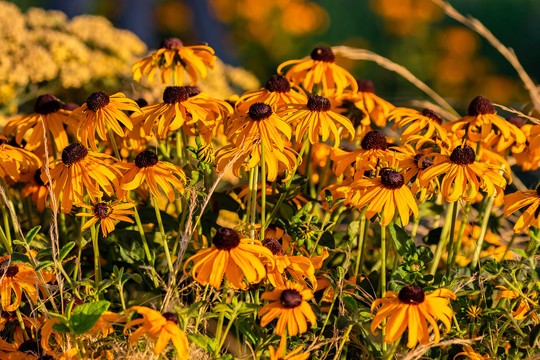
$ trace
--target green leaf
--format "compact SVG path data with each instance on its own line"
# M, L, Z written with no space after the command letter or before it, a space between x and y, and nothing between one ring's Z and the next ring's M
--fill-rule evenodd
M57 324L53 324L52 328L60 333L69 333L70 331L70 329L66 326L65 325L56 323Z
M408 255L413 255L416 251L416 246L413 239L409 237L406 231L399 226L392 223L388 225L387 229L390 236L393 241L400 256L404 258Z
M352 221L349 225L347 231L348 236L351 240L355 238L359 231L360 226L360 222L358 221Z
M70 318L69 322L70 326L76 334L80 335L86 333L95 325L98 320L110 306L110 302L106 301L99 301L94 303L86 303L77 307L73 312Z
M30 230L28 232L26 236L26 241L29 245L42 227L38 225L39 226L34 227Z
M45 262L41 262L37 267L36 265L35 271L38 271L43 269L54 264L53 261L43 261Z
M358 308L356 301L353 297L347 294L343 294L342 299L348 311L352 313L353 312L357 310Z
M59 253L59 257L58 260L61 261L66 257L73 248L75 246L75 242L71 241L71 242L66 243L62 248Z
M10 257L11 258L11 262L17 262L28 263L30 262L30 258L29 260L28 256L18 253L12 253Z
M347 327L354 324L355 322L349 318L345 316L341 316L337 319L336 324L336 325L339 330L343 330Z
M39 259L43 257L52 255L52 248L46 248L41 250L37 253L36 258Z
M210 339L206 336L199 334L192 333L187 335L188 339L189 339L190 343L193 343L202 348L206 350L209 343Z

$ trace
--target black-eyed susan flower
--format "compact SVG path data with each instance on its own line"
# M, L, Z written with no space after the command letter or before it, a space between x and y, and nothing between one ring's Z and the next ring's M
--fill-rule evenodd
M350 184L352 191L347 203L360 209L366 208L365 217L371 218L380 213L382 217L381 220L381 225L386 226L393 220L396 209L400 217L401 221L404 227L409 221L411 211L415 219L418 215L418 208L416 201L406 184L402 174L389 168L382 168L379 177L359 179Z
M37 304L38 294L38 287L43 284L39 275L31 268L25 264L17 263L13 263L3 266L0 270L0 289L2 309L4 311L14 311L18 309L22 300L22 291L24 291L33 304ZM41 274L44 281L47 282L51 281L53 276L47 272L42 272ZM5 263L7 259L7 256L0 258L1 263ZM12 298L12 293L15 293L15 299Z
M525 135L527 139L526 146L524 150L518 153L512 153L517 163L523 171L529 171L538 169L540 166L540 149L537 145L540 145L540 137L538 137L536 146L531 146L532 140L536 135L540 134L540 125L526 124L519 126L518 120L513 122L517 126L522 130Z
M482 96L477 96L470 104L468 109L467 116L444 124L444 128L449 132L454 133L457 137L462 138L466 135L469 140L473 142L482 142L489 138L491 132L494 131L503 141L503 143L510 145L515 143L515 147L519 148L523 147L526 141L526 137L521 130L511 123L502 118L497 115L492 103L486 98Z
M214 288L219 289L224 277L227 279L231 287L238 289L247 289L249 285L258 283L264 279L266 275L266 271L265 266L261 259L262 258L268 263L271 269L275 266L272 253L258 241L248 238L241 238L237 232L229 228L219 228L212 241L213 245L209 248L200 250L186 261L184 265L184 273L187 274L186 269L189 263L193 262L193 266L189 272L194 279L202 285L208 284Z
M23 149L10 145L6 137L0 135L0 178L4 179L8 178L15 182L19 181L21 174L27 173L38 168L40 163L40 161L38 157L32 153Z
M307 360L310 356L310 352L300 352L303 350L303 346L300 346L293 350L285 354L286 342L282 342L284 346L280 345L276 351L273 346L269 346L270 360Z
M379 131L374 130L367 133L361 141L361 149L348 152L337 148L332 150L331 158L334 162L334 171L337 176L341 175L350 165L354 163L355 178L362 177L365 171L371 171L380 163L388 162L391 158L392 153L389 149L389 145L387 140L383 133Z
M139 188L144 182L149 188L151 193L157 198L161 198L159 187L164 191L170 203L175 200L175 190L183 194L186 177L182 168L176 165L164 161L160 161L155 153L149 150L145 150L137 155L133 163L117 163L116 166L122 171L123 175L120 182L121 189L126 190L133 190Z
M540 215L538 209L540 202L540 186L535 190L518 191L504 196L504 213L506 217L524 207L528 206L524 213L519 217L513 229L517 233L532 226L540 229Z
M141 325L129 336L129 342L132 346L141 336L146 335L156 343L153 350L154 354L161 354L171 340L177 352L177 355L180 360L185 360L190 358L189 351L189 345L188 340L184 332L178 327L178 318L173 313L167 312L163 314L147 307L139 306L133 306L127 311L135 311L144 317L143 318L133 320L127 323L125 327L124 334L130 328L134 326Z
M506 179L498 173L504 170L498 166L482 162L475 161L476 153L470 146L465 145L456 147L450 155L446 155L438 154L434 155L434 164L421 174L419 178L421 186L426 187L433 178L442 174L443 176L440 189L443 196L448 202L454 202L461 198L467 200L474 199L478 193L480 189L484 190L489 197L502 191L506 186Z
M164 90L161 104L145 106L142 110L142 115L135 115L133 118L134 123L143 123L142 127L146 135L150 135L154 133L161 139L167 138L171 132L175 131L186 125L201 127L201 131L211 135L216 123L224 121L232 111L232 107L225 102L213 99L210 96L194 87L186 86L169 86Z
M395 121L394 128L400 128L407 126L401 135L401 140L407 143L412 139L410 135L421 135L426 138L436 137L442 141L448 142L446 130L441 125L443 121L442 117L436 112L430 109L423 109L421 112L416 110L402 107L398 107L389 112L388 117L388 121Z
M310 59L290 60L283 63L278 67L277 72L282 75L284 68L291 66L284 75L294 85L301 85L306 91L311 92L317 85L322 91L322 96L330 92L334 91L338 94L343 92L347 87L356 93L357 89L357 83L353 76L346 70L335 64L335 56L331 48L323 47L317 47L311 52Z
M68 117L70 112L63 109L61 101L51 94L46 94L38 97L34 106L34 113L29 115L23 115L10 119L6 124L2 131L4 135L14 134L16 142L21 145L24 136L30 131L25 148L30 151L34 150L42 145L44 137L44 129L48 131L46 133L48 144L54 143L57 151L60 151L69 144L67 134L64 128L64 124Z
M353 102L356 108L360 109L364 113L365 117L362 121L371 124L372 123L381 128L386 126L387 118L390 111L394 109L394 105L378 96L375 93L375 89L372 81L365 79L359 79L357 82L358 91L353 93L353 91L344 93L344 98Z
M235 107L239 112L244 113L248 111L250 106L257 102L268 104L276 112L279 106L290 104L299 104L304 103L308 100L304 94L292 89L288 80L284 77L280 75L273 75L265 84L264 88L249 91L243 94L238 100L235 105Z
M287 273L295 280L300 283L303 287L307 287L307 284L304 278L309 280L313 289L316 290L317 286L317 280L315 277L315 269L309 258L302 256L287 255L284 251L282 246L277 239L267 237L262 241L262 245L269 249L274 256L275 266L267 270L267 277L269 282L275 287L285 287L284 275Z
M515 320L522 320L530 316L531 316L535 323L539 323L539 318L535 311L538 306L539 301L534 299L538 298L535 290L527 294L528 299L524 298L517 292L509 289L504 286L496 286L500 291L496 299L496 300L503 299L511 299L511 300L520 298L519 304L511 313Z
M308 138L311 144L319 143L319 136L323 142L332 137L334 141L334 147L337 147L342 136L338 128L341 124L351 138L354 137L355 131L350 120L342 115L331 111L331 105L330 100L324 97L316 95L309 97L306 104L291 104L283 106L278 112L283 118L283 120L291 124L295 129L295 135L298 143L302 142L305 136Z
M72 121L77 127L77 136L83 145L89 146L95 151L97 151L96 138L96 133L101 140L107 139L109 129L123 138L125 133L122 125L129 130L133 130L133 125L129 117L123 111L141 112L140 108L134 100L126 98L124 94L120 92L110 96L104 92L95 92L90 95L85 103L71 113Z
M306 332L308 328L308 321L312 328L316 323L316 317L311 307L308 302L313 297L313 293L299 284L291 281L287 281L286 285L262 294L261 299L272 301L264 306L259 310L259 317L261 317L261 326L265 326L273 320L279 317L275 331L275 333L281 336L293 336Z
M71 211L72 205L82 203L85 195L89 195L90 199L94 200L103 196L103 192L110 196L112 196L118 188L118 179L121 174L115 167L110 165L115 159L107 155L90 151L83 145L79 143L74 143L66 147L62 152L61 159L53 161L48 165L51 167L50 173L52 181L52 187L56 202L61 202L61 211L66 213ZM42 174L42 181L47 182L47 178Z
M22 198L31 197L32 201L36 206L39 213L42 213L47 205L48 189L41 178L42 174L42 170L38 169L34 174L30 181L21 191Z
M136 212L128 209L132 209L134 205L131 203L121 203L119 200L112 203L98 202L92 206L84 204L79 204L79 206L90 210L91 212L78 213L76 216L91 217L80 229L84 230L99 222L100 224L103 236L105 237L115 229L115 221L123 221L131 223L135 222L125 215L132 215Z
M386 320L384 340L388 343L394 343L408 328L408 338L407 347L412 348L419 342L423 345L430 344L430 336L428 328L428 323L430 324L434 333L434 344L438 343L440 339L440 334L437 322L437 318L446 326L446 332L450 331L453 312L449 304L449 299L456 300L456 295L450 290L441 288L436 290L429 294L425 294L422 288L416 285L409 285L402 288L400 292L388 291L384 297L374 301L371 306L372 317L374 317L371 324L371 331L376 335L377 329L381 328L381 324Z
M142 76L148 76L148 81L153 82L156 71L160 70L160 78L162 83L168 83L172 77L173 84L183 84L184 75L185 71L191 79L191 85L195 85L199 79L199 75L204 80L207 75L207 71L206 67L213 69L216 59L215 53L213 49L206 45L184 46L181 40L177 38L167 38L162 41L160 49L153 53L149 56L138 61L132 68L133 77L135 81L139 82Z

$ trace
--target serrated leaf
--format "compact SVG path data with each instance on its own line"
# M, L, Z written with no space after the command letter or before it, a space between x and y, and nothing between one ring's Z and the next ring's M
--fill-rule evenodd
M38 225L39 226L34 227L30 230L28 232L26 236L26 240L29 245L42 227Z
M62 261L69 253L73 248L75 246L75 242L71 241L71 242L66 243L62 248L59 253L59 258L58 256L59 261Z
M80 305L75 309L71 315L69 322L70 326L76 334L80 335L86 333L95 325L98 320L110 306L110 302L106 301L99 301L92 303L87 303Z

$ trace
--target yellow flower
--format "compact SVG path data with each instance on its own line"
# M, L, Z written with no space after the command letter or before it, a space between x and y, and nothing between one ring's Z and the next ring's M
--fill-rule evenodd
M259 317L261 317L261 326L265 326L275 318L279 317L275 331L279 335L283 337L286 331L287 336L293 336L306 332L308 328L307 322L309 321L313 327L316 323L316 317L311 307L308 302L313 296L312 292L299 284L288 280L285 286L278 287L272 291L262 293L261 300L270 300L272 302L263 306L259 312Z
M20 145L24 137L29 130L31 133L27 140L27 144L25 148L30 151L34 150L42 145L44 136L44 129L46 129L47 140L49 145L54 142L57 151L61 151L69 144L67 134L64 128L64 122L68 119L69 112L62 109L62 104L59 99L50 94L46 94L38 97L34 106L34 113L30 115L23 115L10 119L1 132L6 135L16 134L15 140Z
M172 76L174 84L182 84L184 77L184 70L191 79L191 85L195 85L199 79L199 74L202 79L206 79L207 71L206 67L213 69L216 59L214 51L211 47L205 45L189 46L184 46L181 40L177 38L167 38L162 41L161 48L149 56L138 61L132 68L133 77L135 81L139 82L142 76L148 75L148 80L153 83L155 72L159 69L161 73L160 76L162 83L168 83Z
M247 238L241 238L234 230L227 228L219 228L212 241L213 245L209 248L200 250L186 261L184 265L184 273L187 274L186 269L190 262L194 263L190 271L191 276L202 285L208 284L219 290L224 276L229 282L232 288L247 290L249 284L253 284L258 283L264 279L266 275L266 270L261 257L270 264L269 267L273 268L275 263L271 252L257 241Z
M488 355L487 354L483 356L473 350L472 346L468 345L466 345L462 348L463 352L458 353L454 356L454 360L455 359L460 356L463 356L471 360L491 360L492 358Z
M21 191L21 196L24 198L31 197L32 201L36 206L39 213L42 213L47 205L48 189L41 178L42 170L38 169L30 181Z
M334 140L334 148L338 146L341 137L338 129L339 125L343 126L351 138L354 137L355 130L350 120L343 116L330 110L331 106L330 100L321 96L310 96L306 105L300 104L291 104L283 106L278 112L279 115L283 116L283 120L292 124L295 128L295 136L298 143L301 143L306 135L312 145L319 142L319 135L322 141L326 141L331 135Z
M518 307L514 309L511 313L515 320L522 320L526 318L530 315L535 323L539 323L539 318L535 311L538 306L539 300L533 300L537 298L537 293L534 291L526 295L531 299L531 300L523 298L522 299L520 294L503 286L497 286L495 287L501 290L496 300L503 299L516 299L521 298Z
M442 174L444 175L440 187L443 197L449 202L454 202L461 198L468 200L474 199L478 193L480 189L484 190L490 198L496 193L502 192L506 185L506 179L497 172L504 170L500 167L482 162L475 161L476 154L470 146L465 145L456 147L450 155L435 154L434 164L422 173L419 178L421 186L426 187L432 179Z
M353 190L350 195L347 203L360 209L367 208L365 215L368 219L382 212L381 226L388 226L393 219L396 209L400 217L403 226L409 223L410 212L412 212L415 219L418 215L418 207L410 189L406 185L402 174L389 168L382 168L377 178L366 178L354 181L350 186Z
M81 228L82 231L101 221L101 228L104 238L115 229L115 220L121 221L125 221L130 223L134 223L134 221L124 215L132 215L136 212L128 209L134 208L132 203L120 203L120 201L116 201L110 204L103 202L98 202L92 206L84 204L79 204L79 206L90 210L92 212L85 212L76 214L76 216L91 217L91 219L84 224Z
M43 284L38 274L31 268L25 264L17 263L12 263L9 265L3 265L0 271L0 290L2 310L5 311L14 311L19 308L22 298L22 291L23 289L33 304L37 304L38 294L38 287ZM44 281L47 282L51 281L53 277L49 272L41 272ZM0 262L4 263L8 260L9 256L0 257ZM15 300L12 299L12 291L15 295Z
M97 134L101 140L106 140L108 135L108 129L122 137L126 136L120 123L124 125L128 130L133 130L133 125L129 117L122 111L130 111L140 113L141 111L136 102L125 97L124 93L117 93L110 96L103 92L95 92L89 96L86 102L80 107L76 109L71 113L72 121L77 128L77 136L84 146L89 146L96 152L97 148L95 135Z
M156 198L160 198L160 192L158 186L162 188L171 203L175 200L175 189L183 194L186 181L186 177L182 168L176 165L163 161L159 161L158 156L149 149L138 154L133 163L117 163L116 165L124 174L120 182L121 190L133 190L139 188L143 183L147 184L151 192Z
M176 316L169 312L162 314L155 310L141 306L132 306L128 311L135 311L143 316L143 318L133 320L127 323L125 327L124 333L127 333L127 329L137 325L141 325L137 330L130 335L129 342L132 346L144 333L151 339L155 341L155 345L153 351L156 355L161 354L170 340L173 344L177 352L178 358L182 360L190 359L189 350L189 345L188 340L185 334L178 326L178 320Z
M540 218L538 208L540 204L540 186L538 186L536 190L519 191L504 196L504 214L506 217L524 207L528 206L524 213L519 217L513 229L517 233L532 226L540 229Z
M0 135L0 178L4 179L8 178L15 182L19 181L20 176L23 174L36 169L39 167L40 161L38 157L32 153L14 146L9 145L6 137Z
M353 76L346 70L334 63L335 57L331 48L323 47L317 47L311 53L311 59L291 60L284 62L278 67L277 72L281 75L284 68L291 65L293 66L283 75L294 85L301 85L307 91L311 93L315 85L320 86L323 95L327 94L335 90L336 94L341 94L347 87L356 93L357 89L357 83Z
M401 140L407 143L412 139L410 135L421 135L426 138L436 137L442 141L448 142L447 134L445 129L441 125L443 121L442 117L434 111L429 109L423 109L422 112L407 108L399 107L392 110L388 115L388 121L395 120L394 128L401 128L408 125L401 135Z
M399 293L388 291L384 298L378 299L373 302L371 306L371 311L374 318L371 324L371 331L377 336L376 331L381 325L384 320L387 319L385 327L386 331L384 340L388 343L394 343L404 332L408 327L408 338L407 347L412 348L419 342L423 345L430 344L430 337L428 327L429 322L435 335L434 344L438 343L440 339L440 333L436 319L440 320L446 327L447 333L450 329L453 312L449 304L448 298L456 300L456 296L451 290L445 289L438 289L431 293L426 295L421 287L414 285L408 285L401 289ZM375 314L374 314L375 309L382 304Z
M365 117L362 121L363 124L369 125L373 123L377 126L382 128L386 126L387 118L390 111L394 109L394 105L376 95L373 84L370 80L363 79L357 80L358 92L346 92L344 98L354 102L355 107L359 109L364 113Z
M280 340L280 345L276 351L273 346L269 346L270 360L306 360L310 357L310 352L299 353L303 348L303 346L300 346L285 355L284 354L286 347L286 342L283 337L281 342Z

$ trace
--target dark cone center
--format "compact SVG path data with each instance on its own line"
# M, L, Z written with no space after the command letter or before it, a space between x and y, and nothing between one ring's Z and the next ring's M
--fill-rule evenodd
M361 145L362 149L367 150L375 150L373 149L386 150L388 147L388 143L384 134L376 130L374 130L367 133L361 141Z
M19 346L18 351L37 356L40 354L40 350L37 342L33 339L25 341Z
M135 165L139 168L145 168L153 166L157 164L158 162L158 156L153 152L149 150L145 150L137 155L135 159Z
M189 92L187 88L188 87L180 86L168 86L164 91L163 95L163 99L164 103L171 104L182 102L188 99L189 97Z
M470 147L466 145L464 146L459 146L455 148L450 156L450 160L454 163L460 165L467 165L471 164L475 162L475 155L476 157L474 150Z
M422 111L422 115L436 122L440 125L442 124L443 120L441 116L436 112L427 108Z
M297 290L291 289L285 289L287 290L283 290L280 296L280 301L282 306L286 308L294 308L299 306L302 302L302 296Z
M423 156L423 154L417 154L416 156L415 154L414 160L417 165L420 168L418 169L424 170L433 165L433 160L429 159L431 158L425 157L422 160L422 162L420 166L418 163Z
M109 216L112 211L112 209L108 204L104 203L99 203L94 206L94 214L101 219L105 219L109 217Z
M237 247L240 243L240 237L238 233L232 229L228 228L220 228L217 232L212 241L214 245L220 250L230 250Z
M512 124L519 128L520 128L526 124L526 120L517 116L511 116L505 119Z
M274 75L266 82L265 87L265 89L271 92L284 93L285 93L289 92L291 88L290 85L289 81L284 77L279 75Z
M35 103L34 108L34 112L38 114L45 115L56 112L62 108L62 105L59 99L54 96L50 94L45 94L38 97Z
M17 275L19 271L19 267L15 265L10 265L5 271L5 276L11 278Z
M84 159L88 155L88 151L86 147L79 143L75 143L67 146L63 149L61 157L62 161L66 166L70 166Z
M321 96L315 95L317 96L312 96L308 99L307 106L308 110L313 111L321 112L321 111L325 112L330 110L331 106L331 105L330 101L326 98Z
M269 249L272 253L274 255L282 256L284 253L282 246L278 240L274 238L267 238L262 241L262 245Z
M188 93L188 97L192 97L200 94L201 92L201 91L198 87L194 86L186 86L187 91Z
M394 171L390 169L381 169L380 173L382 185L387 188L392 189L397 189L402 187L404 183L404 179L402 175L398 172Z
M316 47L311 53L311 57L313 60L327 62L334 62L335 58L333 51L330 48L326 47Z
M167 321L171 321L176 324L178 324L178 320L177 316L170 312L165 312L167 313L163 313L162 315Z
M495 114L496 112L492 104L486 97L482 96L478 96L471 102L468 108L468 115L472 116L476 116L486 114Z
M262 103L253 103L255 104L251 105L248 112L249 116L252 120L259 121L268 118L272 115L272 110L270 106L266 104Z
M102 92L95 92L89 96L86 103L88 108L93 111L97 111L102 108L103 108L109 104L110 100L109 96L106 93Z
M374 86L371 80L365 79L359 79L361 80L357 80L358 90L359 92L374 93L375 91Z
M408 285L401 289L398 295L399 300L403 303L408 304L419 304L423 302L425 298L425 295L421 287L414 285Z
M163 39L160 45L160 48L170 49L174 47L181 47L183 46L183 42L178 38L167 38Z

